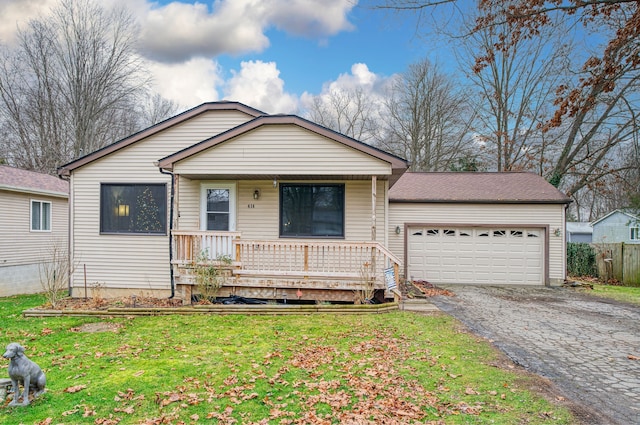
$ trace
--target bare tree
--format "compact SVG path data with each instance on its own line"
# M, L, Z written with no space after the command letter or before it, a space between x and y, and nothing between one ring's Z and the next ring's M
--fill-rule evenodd
M63 0L49 16L30 21L25 29L19 31L17 47L11 49L5 47L0 58L0 112L5 138L3 142L8 161L23 168L53 173L57 167L79 156L104 146L131 132L136 125L130 122L131 109L145 93L146 78L134 48L136 31L133 19L124 9L107 10L91 0Z
M314 96L305 114L307 118L316 123L353 138L366 143L372 142L378 130L379 122L379 113L378 104L361 86L350 89L333 87L327 93Z
M562 27L548 27L543 38L531 40L520 40L508 49L496 51L494 46L501 41L501 34L508 33L508 28L499 27L480 28L463 39L459 52L459 60L469 79L477 90L478 96L472 96L474 107L478 114L477 137L484 145L487 164L496 171L509 171L530 170L543 174L549 146L554 144L561 135L557 132L544 135L541 128L553 112L556 88L569 63L568 55L569 49L560 38L565 34Z
M470 132L473 116L466 97L458 84L439 70L427 60L409 65L408 70L396 79L386 102L385 121L385 128L378 140L378 146L409 160L413 171L440 171L452 169L456 166L459 159L469 156L475 149Z

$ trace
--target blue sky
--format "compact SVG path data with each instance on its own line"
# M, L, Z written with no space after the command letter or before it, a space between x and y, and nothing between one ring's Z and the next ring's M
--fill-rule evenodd
M413 28L408 29L397 19L391 18L382 11L375 11L356 6L348 16L354 27L350 30L343 31L335 35L321 39L293 35L273 28L266 33L272 43L264 52L247 54L240 56L221 55L218 61L227 69L237 69L240 60L260 60L265 62L276 61L287 90L299 94L306 92L317 94L321 91L323 84L336 80L341 74L350 73L353 63L362 63L367 65L370 71L382 77L387 77L403 71L412 62L419 60L427 51L424 41L417 39L413 33Z
M447 47L435 49L415 35L415 23L410 13L399 16L366 7L353 0L187 0L99 0L104 7L124 5L136 19L141 29L139 53L146 62L154 81L154 90L185 107L191 107L203 102L224 99L240 101L270 113L295 113L304 108L304 99L327 92L328 88L361 86L365 90L375 90L393 75L404 71L410 63L416 62L427 56L440 63L449 61ZM9 45L14 39L16 27L39 15L46 15L58 0L1 0L0 5L0 39Z

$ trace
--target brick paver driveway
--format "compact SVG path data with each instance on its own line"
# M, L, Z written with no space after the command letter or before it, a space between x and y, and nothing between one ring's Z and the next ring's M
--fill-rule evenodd
M457 295L453 297L437 296L430 300L443 311L462 321L472 332L489 339L516 363L537 374L550 379L568 397L597 411L598 415L583 419L590 424L640 424L640 360L634 359L640 356L640 307L599 298L581 293L571 288L446 286Z

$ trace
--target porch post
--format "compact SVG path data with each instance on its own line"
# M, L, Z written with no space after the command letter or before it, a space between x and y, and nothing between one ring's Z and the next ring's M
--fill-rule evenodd
M372 242L376 242L376 210L377 188L377 178L374 174L371 179L371 186L372 190L371 197L371 238Z

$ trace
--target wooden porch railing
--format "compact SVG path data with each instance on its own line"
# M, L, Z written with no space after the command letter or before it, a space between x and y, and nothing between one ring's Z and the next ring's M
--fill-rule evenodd
M233 241L239 239L242 233L238 232L192 231L175 230L172 233L174 237L174 264L182 265L191 263L196 260L201 253L205 253L209 260L214 260L220 256L228 256L233 258L235 254L235 249L233 246Z
M390 267L394 268L397 284L400 260L383 246L374 242L281 240L263 241L240 239L241 232L186 231L178 230L173 231L175 246L173 263L179 266L185 266L193 263L202 252L206 252L209 260L214 260L220 255L229 255L233 261L234 275L238 276L291 279L330 280L340 280L361 281L365 272L375 279L376 288L385 288L384 270Z
M384 288L384 270L389 267L393 267L397 278L400 260L386 249L377 243L371 242L348 242L328 241L324 242L310 241L253 241L237 239L233 241L236 250L235 259L240 267L233 273L241 275L266 276L288 278L330 279L361 280L365 272L369 273L376 282L376 287Z

